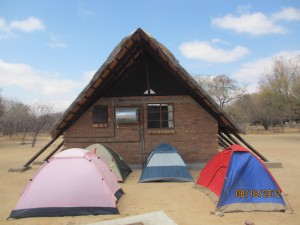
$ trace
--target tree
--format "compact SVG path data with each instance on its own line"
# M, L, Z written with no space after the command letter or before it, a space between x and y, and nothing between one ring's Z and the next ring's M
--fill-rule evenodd
M44 104L39 102L37 102L35 103L29 107L28 120L30 124L31 128L32 136L32 147L34 147L35 146L37 137L39 133L46 124L52 121L52 119L50 115L52 112L53 106L48 104Z
M300 115L300 72L298 72L298 74L296 76L292 85L292 93L294 101L294 106L293 104L292 109L297 116L299 117Z
M9 100L7 99L3 101L4 108L3 113L3 115L0 121L2 132L10 136L10 138L12 137L13 133L20 132L26 132L27 129L29 129L29 125L27 119L28 110L28 106L19 101L15 100Z
M233 79L223 74L222 75L218 75L213 77L207 76L199 76L199 75L195 77L197 82L199 83L201 87L207 91L209 95L213 97L223 109L224 105L232 101L240 98L244 95L246 91L246 87L240 87L237 82Z
M44 127L43 127L41 131L44 132L49 132L52 127L63 114L63 112L52 112L48 114L49 118L48 124L47 122Z
M277 96L273 95L273 93L269 91L263 91L265 92L260 92L253 95L254 108L256 113L256 121L263 125L264 129L268 130L270 125L276 126L275 125L279 120L283 118L281 114L280 115L279 110L277 107L277 102L279 98L277 100Z
M27 105L18 100L4 99L3 102L3 115L0 119L0 131L2 131L4 135L10 135L10 139L14 133L23 133L23 141L25 140L25 136L28 131L32 134L32 147L36 146L35 145L38 134L42 131L48 131L60 116L62 114L57 112L55 113L52 112L52 105L47 104L43 104L38 102L32 105Z
M2 89L0 89L0 119L2 117L4 113L4 109L3 98L1 94Z
M261 76L259 83L259 92L250 95L246 95L229 106L225 109L238 121L253 123L260 123L267 131L272 124L273 128L280 123L283 130L285 121L292 121L299 118L300 112L300 55L289 59L282 57L280 57L273 60L273 66L271 70Z
M273 66L271 70L267 73L261 76L259 83L259 93L263 96L268 97L268 105L270 109L269 113L276 114L275 119L282 124L284 123L284 120L293 120L298 113L299 116L300 110L300 56L295 56L297 57L286 59L288 58L280 57L273 60Z
M238 122L244 126L244 128L245 128L247 124L255 124L260 123L267 130L268 130L274 119L274 115L270 109L270 105L268 101L270 100L267 95L262 95L258 93L253 93L255 94L247 94L233 103L227 106L226 106L225 110Z
M286 59L288 58L281 57L273 59L273 65L271 71L261 76L259 83L260 90L263 90L268 89L273 91L279 93L283 94L287 96L294 96L295 92L294 94L293 86L297 78L300 74L299 75L300 69L300 56L295 56L297 57Z
M255 109L254 95L246 94L244 96L238 99L233 103L225 106L224 108L227 113L231 116L245 129L248 124L251 123L255 123L257 120L257 113Z

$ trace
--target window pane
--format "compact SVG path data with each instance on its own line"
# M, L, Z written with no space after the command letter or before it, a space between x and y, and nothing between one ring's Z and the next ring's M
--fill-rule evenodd
M148 128L160 128L160 121L148 121Z
M167 112L168 110L168 106L161 106L161 111L163 112Z
M168 127L170 128L174 128L174 124L173 120L169 120L168 123Z
M162 124L162 128L169 128L168 121L162 121L161 126Z
M148 113L148 120L160 120L160 113L159 112L157 113Z
M147 105L148 113L148 128L174 128L173 113L173 105L169 104L149 104Z
M93 123L106 123L108 118L108 109L107 105L103 106L105 105L96 105L95 107L94 105L93 112Z
M148 113L159 113L160 111L160 107L158 106L148 106Z
M161 119L164 120L168 120L168 111L162 111L161 114Z

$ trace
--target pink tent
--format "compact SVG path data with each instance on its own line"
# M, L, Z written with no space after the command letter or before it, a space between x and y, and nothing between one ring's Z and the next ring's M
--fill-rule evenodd
M123 193L114 174L103 161L97 158L97 156L84 149L73 148L62 152L56 155L42 166L28 184L21 196L15 208L10 214L10 218L37 217L67 216L86 215L111 214L119 214L118 210L116 206L117 201Z

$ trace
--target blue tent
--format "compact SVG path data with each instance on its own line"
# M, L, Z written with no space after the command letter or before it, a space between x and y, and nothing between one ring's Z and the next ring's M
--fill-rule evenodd
M140 182L163 181L189 182L193 180L188 170L186 165L181 157L177 151L174 147L168 144L160 144L152 150L151 154L148 157L145 165L142 172L139 183Z
M202 187L204 187L203 191L209 195L216 203L216 211L223 212L252 211L292 211L289 205L285 201L282 191L278 184L261 160L254 155L247 149L238 145L234 145L222 151L209 161L201 172L200 176L196 183Z

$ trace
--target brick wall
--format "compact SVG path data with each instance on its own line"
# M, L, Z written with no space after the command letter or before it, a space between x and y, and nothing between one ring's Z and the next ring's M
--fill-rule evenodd
M64 132L65 148L77 147L84 148L93 143L103 143L115 149L129 164L140 164L143 158L142 149L145 151L145 158L149 154L154 147L161 143L167 143L173 145L180 153L186 163L195 163L208 161L211 157L217 153L218 147L218 141L217 137L218 129L218 122L189 96L143 96L139 97L126 97L102 98L95 103L99 105L108 105L108 122L102 127L93 127L93 106L89 109L70 127ZM170 103L174 105L174 129L167 128L157 129L151 129L147 128L147 103ZM140 122L135 124L125 124L117 125L114 121L114 106L135 106L140 108Z

